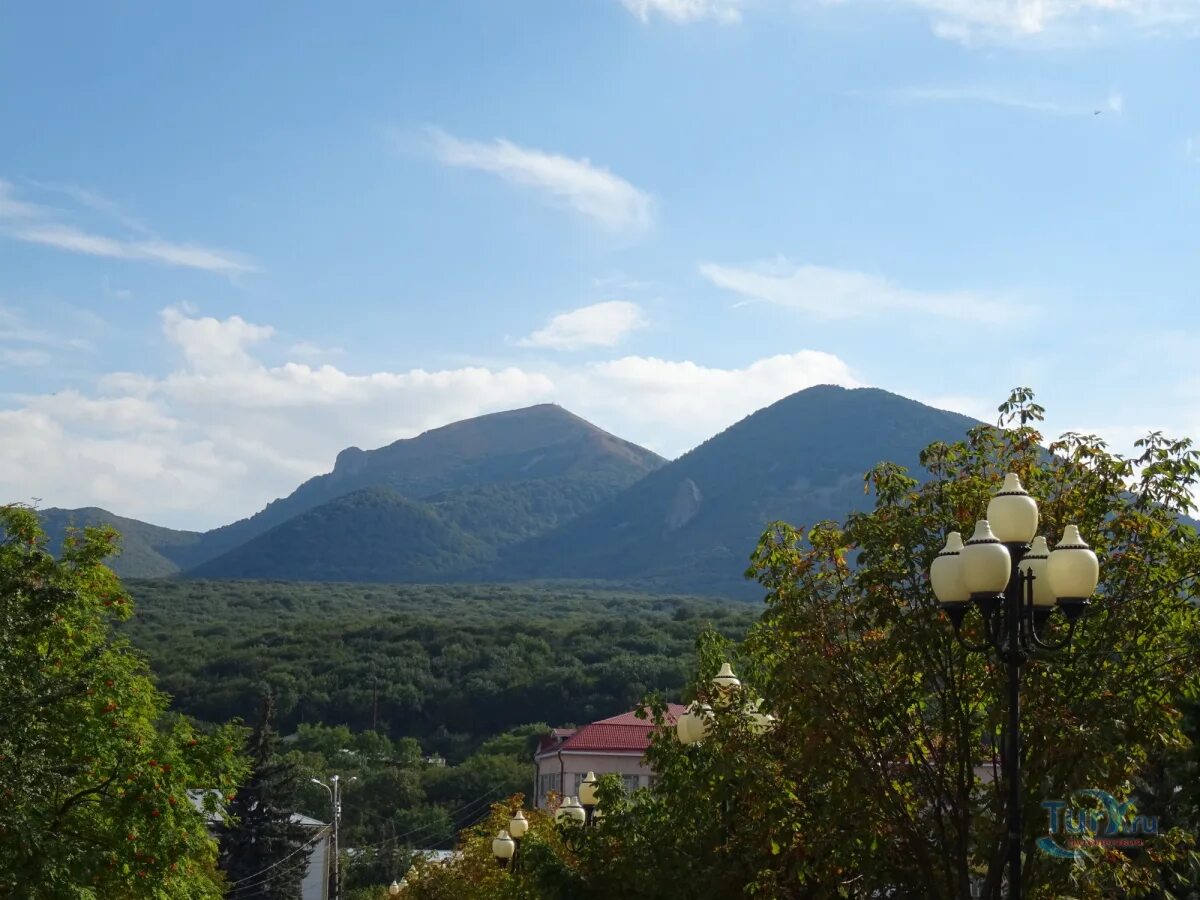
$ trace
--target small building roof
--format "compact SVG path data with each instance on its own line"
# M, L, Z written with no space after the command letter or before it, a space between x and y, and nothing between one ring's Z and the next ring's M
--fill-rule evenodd
M643 753L647 750L656 727L650 719L639 718L635 710L585 725L577 729L554 729L553 734L542 740L537 753L537 757L565 752L618 753L624 754ZM687 708L679 704L668 704L666 723L671 726Z

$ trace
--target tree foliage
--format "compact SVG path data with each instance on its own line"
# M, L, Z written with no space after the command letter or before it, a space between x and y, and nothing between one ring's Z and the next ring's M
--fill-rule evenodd
M14 506L0 507L0 896L31 898L220 897L222 879L215 869L216 846L206 831L205 814L192 806L187 789L201 785L228 792L245 774L241 729L224 726L203 734L182 718L164 718L167 698L156 689L143 661L122 637L113 637L111 622L130 616L131 600L104 561L117 538L112 529L90 529L70 536L56 562L32 510Z
M679 693L693 670L695 636L707 626L740 638L756 614L749 605L686 597L660 597L571 586L489 585L468 584L439 586L237 582L140 581L131 583L140 614L123 627L133 644L144 651L178 710L203 720L252 719L265 688L276 694L279 732L289 735L302 725L347 726L352 733L378 732L392 739L415 738L426 755L436 752L457 764L495 735L533 722L567 725L627 712L649 691Z

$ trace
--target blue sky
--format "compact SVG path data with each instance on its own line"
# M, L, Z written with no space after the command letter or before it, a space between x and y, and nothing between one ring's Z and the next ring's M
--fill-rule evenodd
M758 408L815 382L872 385L988 419L1013 385L1032 385L1050 411L1049 430L1095 430L1123 449L1148 428L1200 436L1200 384L1195 365L1200 177L1200 0L493 0L370 4L35 4L7 10L0 41L0 494L60 506L96 505L174 527L207 528L250 513L330 465L342 446L374 447L468 415L553 400L616 433L673 457Z

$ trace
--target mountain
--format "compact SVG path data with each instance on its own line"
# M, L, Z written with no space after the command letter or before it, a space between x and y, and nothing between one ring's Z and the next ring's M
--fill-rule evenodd
M933 440L957 440L979 422L880 390L820 386L801 391L753 414L673 462L654 471L609 502L551 532L510 547L492 570L492 577L515 579L573 578L615 580L648 589L713 593L746 593L751 590L741 575L766 523L782 519L798 525L843 518L851 511L867 508L872 498L863 491L863 475L879 461L890 460L916 469L920 451Z
M352 447L339 453L332 472L312 479L252 517L201 535L158 528L98 510L47 511L48 525L60 536L66 520L111 522L125 533L126 553L116 563L124 575L148 577L180 573L190 577L295 580L424 581L573 579L616 582L650 591L751 595L754 589L741 576L766 523L780 518L798 524L841 518L872 503L863 489L863 475L879 461L892 460L916 470L919 452L933 440L958 440L978 422L880 390L820 386L801 391L749 416L672 463L609 434L557 406L543 405L464 420L369 452Z
M480 567L495 557L491 546L442 518L433 506L401 496L387 486L357 490L295 516L231 551L192 570L189 574L198 577L319 581L419 582L444 580L446 574Z
M39 511L39 516L50 541L50 550L57 555L69 528L99 525L114 526L122 535L122 550L120 555L109 560L109 564L120 577L159 577L172 575L194 564L198 558L196 552L203 537L202 533L174 530L119 516L100 508L74 509L51 508Z
M562 488L574 498L559 515L573 515L598 498L607 498L666 462L657 454L611 435L556 405L546 404L462 420L368 452L352 446L338 453L332 472L310 479L285 498L271 502L258 514L204 534L203 553L209 560L239 546L298 515L334 499L365 488L386 487L410 499L422 499L457 491L472 491L495 486L543 482L547 493Z
M548 531L597 506L665 462L654 453L610 435L560 407L547 404L457 422L370 452L351 447L339 454L332 472L312 479L252 517L205 534L203 547L209 558L190 569L189 576L219 578L252 577L290 579L315 576L328 581L336 571L353 580L414 580L482 570L495 561L499 547ZM417 536L436 564L424 565L408 550L386 552L372 531L386 526ZM330 528L325 540L309 540L322 526ZM372 562L362 552L372 546L381 552Z

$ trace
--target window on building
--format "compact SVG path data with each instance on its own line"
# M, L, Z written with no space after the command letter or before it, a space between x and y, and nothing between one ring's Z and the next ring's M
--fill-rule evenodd
M621 777L624 787L627 792L632 792L637 790L639 786L639 775L625 775Z
M557 772L550 774L544 774L539 777L539 793L543 798L551 791L558 791L559 776Z

